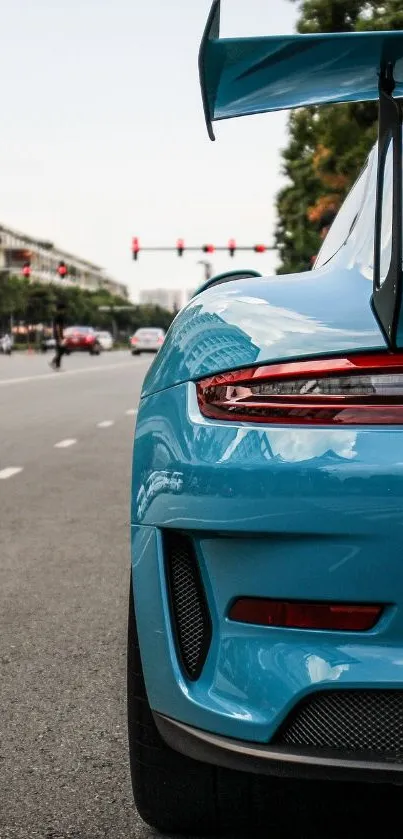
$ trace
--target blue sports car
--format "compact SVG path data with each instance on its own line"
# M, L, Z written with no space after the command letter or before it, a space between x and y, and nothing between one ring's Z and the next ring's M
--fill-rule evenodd
M132 496L132 559L128 652L128 715L132 778L136 804L143 818L163 832L215 835L243 824L247 836L259 806L258 784L271 792L270 823L276 837L280 814L288 806L285 789L307 779L403 784L403 443L402 164L403 31L227 39L219 37L220 1L215 0L200 51L200 74L209 135L215 120L288 108L328 103L379 100L379 139L330 230L312 269L304 274L267 278L248 272L212 279L177 316L144 383L135 436Z

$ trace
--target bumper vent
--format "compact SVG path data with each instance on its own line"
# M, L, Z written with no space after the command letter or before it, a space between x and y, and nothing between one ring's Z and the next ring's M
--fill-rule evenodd
M178 649L184 670L189 679L196 680L200 674L206 659L211 639L211 622L195 551L192 542L189 537L177 532L164 532L164 548L171 601L171 606L174 626Z
M317 694L299 705L290 715L276 739L277 744L293 747L340 750L358 753L368 752L393 756L398 762L403 762L403 691L353 690Z

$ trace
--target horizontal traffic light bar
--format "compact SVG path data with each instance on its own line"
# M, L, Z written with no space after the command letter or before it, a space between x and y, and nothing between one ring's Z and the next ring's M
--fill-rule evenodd
M207 254L212 254L216 252L228 252L229 256L233 257L237 251L246 252L264 253L267 251L275 250L275 246L271 245L259 244L248 246L242 245L238 245L234 239L230 239L227 245L215 245L210 243L199 246L187 246L183 239L178 239L175 246L151 246L143 247L140 243L138 237L132 238L132 255L134 260L137 260L140 252L176 252L179 257L182 257L185 252L199 252Z

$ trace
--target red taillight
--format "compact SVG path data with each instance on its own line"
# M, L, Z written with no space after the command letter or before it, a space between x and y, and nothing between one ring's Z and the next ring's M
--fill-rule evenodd
M137 343L138 341L139 340L135 337L132 337L131 340L131 344L133 345Z
M347 425L384 424L403 424L403 355L376 354L278 364L228 372L197 382L197 394L200 411L205 416L216 419L286 424Z
M157 343L159 344L163 344L164 339L162 338L164 337L159 337Z
M346 631L367 631L374 627L382 614L382 607L378 605L361 605L296 602L281 601L257 598L240 598L232 606L229 613L229 618L234 621L260 625L299 629Z

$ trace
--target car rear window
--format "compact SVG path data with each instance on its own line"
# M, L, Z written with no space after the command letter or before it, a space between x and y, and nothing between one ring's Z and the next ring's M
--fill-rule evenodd
M157 338L162 334L162 330L158 329L140 329L135 333L137 337L142 337Z
M340 249L346 242L350 235L357 220L363 205L367 181L368 169L368 160L361 173L346 198L333 223L326 237L319 253L314 267L318 268L326 264Z

